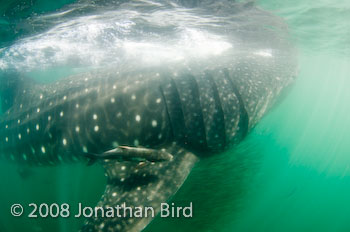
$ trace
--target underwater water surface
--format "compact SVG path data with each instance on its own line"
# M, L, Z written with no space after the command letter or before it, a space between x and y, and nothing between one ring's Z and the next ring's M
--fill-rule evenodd
M196 166L182 187L171 201L180 204L194 203L194 217L177 219L157 218L144 230L148 232L157 231L243 231L293 232L298 231L336 231L343 232L350 231L350 103L350 77L350 2L346 1L317 0L295 1L260 0L255 3L260 7L284 18L289 29L290 35L298 50L299 75L288 95L270 112L262 120L238 146L220 155L201 160ZM18 166L0 161L1 186L0 191L0 231L27 231L31 232L50 231L78 231L84 219L66 218L29 219L24 217L15 218L8 212L13 203L68 203L75 206L79 201L92 206L96 204L104 190L105 180L102 168L96 165L87 167L83 164L73 164L29 170L18 170ZM26 24L27 16L53 11L71 2L63 0L50 4L45 1L3 1L0 6L1 14L7 16L0 20L0 53L15 40L32 33L40 32L51 25L53 19L47 18L47 24ZM39 71L35 70L29 74L47 82L47 75L54 79L80 71L58 66L53 70L37 75ZM28 61L18 64L23 70L36 61ZM30 2L37 3L31 7ZM101 56L102 60L109 57Z

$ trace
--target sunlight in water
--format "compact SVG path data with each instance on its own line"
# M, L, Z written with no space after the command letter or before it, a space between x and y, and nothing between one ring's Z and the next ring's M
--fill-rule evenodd
M128 57L131 57L139 59L144 63L148 63L155 64L163 62L166 60L168 62L174 62L192 58L200 58L205 59L211 56L216 56L233 47L230 43L224 41L218 36L201 31L196 30L192 29L185 29L181 34L181 39L174 44L161 43L149 42L140 42L126 41L122 43L122 47L125 51Z

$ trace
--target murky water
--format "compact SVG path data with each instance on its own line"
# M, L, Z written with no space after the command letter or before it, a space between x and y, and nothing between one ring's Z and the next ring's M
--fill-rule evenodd
M255 4L284 18L290 31L291 37L297 46L300 72L297 81L286 98L265 117L239 146L222 155L202 160L195 168L181 189L172 200L177 204L194 202L194 218L170 219L156 218L145 231L337 231L349 231L350 195L350 117L349 91L350 55L350 3L345 0L336 2L328 0L306 1L292 1L262 0ZM122 34L127 30L137 33L132 22L114 23L119 16L106 11L98 17L92 17L93 12L106 9L84 1L72 8L65 6L70 1L58 1L54 4L48 4L44 1L36 1L34 6L18 1L5 1L0 9L4 17L0 21L1 31L0 66L2 70L20 70L43 82L49 82L68 75L81 72L108 62L120 62L124 59L135 59L126 54L118 60L110 61L123 46L128 47L133 54L139 50L158 49L160 57L153 57L155 63L166 58L180 59L184 52L197 56L199 52L212 53L225 48L228 44L211 35L204 35L194 31L183 30L169 36L168 44L160 42L154 47L133 41L123 44L116 40L119 30ZM100 198L106 181L101 167L78 164L38 169L20 170L17 166L1 162L0 175L2 180L1 189L0 231L78 231L84 219L69 218L41 219L16 218L10 215L10 206L15 203L68 203L75 206L79 202L93 206ZM199 40L204 37L204 47L210 42L215 50L205 50L190 43L195 40ZM187 12L182 12L177 20L173 19L178 25L187 20ZM173 35L182 37L181 47L172 40ZM45 44L55 44L50 50L41 49ZM112 43L117 45L108 53L104 52ZM103 4L117 4L105 0ZM62 11L52 12L62 7ZM124 10L129 14L136 14L130 11ZM215 23L208 20L206 24ZM22 42L13 43L16 39ZM50 12L48 17L44 12ZM71 18L77 19L72 23Z

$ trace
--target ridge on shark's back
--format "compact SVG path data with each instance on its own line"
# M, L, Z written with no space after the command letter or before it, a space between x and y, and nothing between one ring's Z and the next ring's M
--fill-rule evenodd
M240 142L273 105L286 87L292 83L296 75L295 53L287 40L275 30L266 29L263 23L259 22L255 25L252 19L277 19L265 12L258 10L254 6L234 3L225 9L208 2L215 7L217 19L225 15L229 21L217 27L200 28L202 30L222 36L224 42L213 49L198 49L199 54L193 54L191 48L185 46L183 53L169 49L157 51L159 39L141 43L128 41L124 43L124 62L113 68L101 68L97 70L68 77L49 84L39 84L21 76L0 79L1 106L5 112L0 121L0 155L13 162L35 165L54 165L70 162L85 162L89 164L97 162L103 165L108 179L106 189L98 205L103 208L119 205L151 207L159 213L161 203L166 202L180 187L199 158L221 152ZM152 218L106 218L101 216L87 219L82 231L141 231ZM142 11L136 3L131 1L120 5L121 10L133 8L142 12L142 19L157 24L154 20L157 11L144 8L148 4L153 9L155 2L143 2ZM169 17L176 17L176 12L193 14L195 22L200 16L207 17L207 9L199 4L186 9L176 0L171 6L185 11L168 11ZM238 26L240 22L235 16L246 16L249 23ZM206 43L199 39L200 46L218 45L218 41ZM175 57L164 56L164 51L179 56ZM152 57L161 58L151 63ZM190 25L192 18L185 18ZM175 44L177 50L183 45ZM130 57L128 52L137 54ZM134 17L129 19L139 23Z

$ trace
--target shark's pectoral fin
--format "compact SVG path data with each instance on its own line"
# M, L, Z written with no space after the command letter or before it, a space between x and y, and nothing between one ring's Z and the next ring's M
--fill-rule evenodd
M162 151L172 154L173 159L163 162L144 162L138 163L127 161L121 162L111 159L104 161L104 165L108 180L105 191L98 205L104 209L105 215L101 215L101 210L98 217L89 218L83 227L81 231L141 231L157 214L160 210L161 203L166 203L169 198L177 191L185 180L197 160L195 155L176 145L173 145L166 148Z

